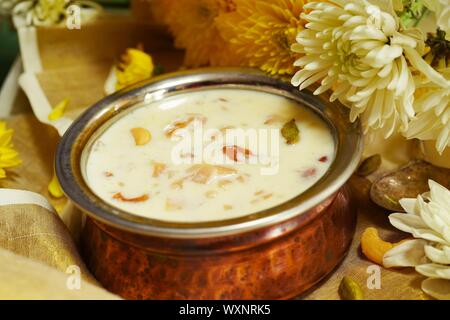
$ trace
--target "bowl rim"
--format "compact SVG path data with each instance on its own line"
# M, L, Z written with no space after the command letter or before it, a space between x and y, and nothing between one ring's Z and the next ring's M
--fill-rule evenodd
M94 219L122 230L143 235L176 238L199 238L230 235L262 228L305 214L331 197L346 183L358 166L363 150L362 130L359 121L350 122L347 109L338 102L330 103L327 94L316 96L309 90L300 91L291 84L267 75L258 70L247 68L204 68L165 74L131 86L104 98L89 108L76 119L62 137L57 149L55 161L55 171L64 193L75 205ZM248 89L277 94L297 101L319 115L331 127L335 142L335 157L327 173L309 189L290 200L274 207L241 217L218 221L187 223L171 222L152 219L130 214L101 200L88 186L82 176L81 159L85 147L95 133L105 122L141 102L150 103L177 93L224 87Z

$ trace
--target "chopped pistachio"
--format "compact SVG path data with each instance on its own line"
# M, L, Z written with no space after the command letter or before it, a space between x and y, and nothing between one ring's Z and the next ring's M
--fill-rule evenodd
M347 276L345 276L342 280L340 285L339 288L339 294L343 300L363 300L363 293L360 286L356 281L351 278Z
M299 140L300 132L295 122L294 118L283 125L281 132L282 135L285 139L287 144L294 144L298 142Z

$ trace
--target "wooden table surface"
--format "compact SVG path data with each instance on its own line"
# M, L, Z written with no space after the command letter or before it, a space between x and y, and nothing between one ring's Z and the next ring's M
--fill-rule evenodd
M364 292L365 298L370 299L427 299L426 295L420 290L420 283L424 278L411 269L393 270L379 268L381 289L369 289L366 284L370 276L378 271L376 265L364 258L360 250L359 242L361 234L366 227L373 226L378 229L382 238L389 241L397 241L407 236L391 227L388 221L386 212L370 202L367 194L371 184L368 180L355 176L349 182L355 192L355 203L358 207L358 219L355 236L349 252L343 261L334 272L307 293L297 299L339 299L338 289L342 276L350 276L359 283ZM61 210L66 203L65 199L52 199L47 190L47 185L52 175L54 154L59 137L55 130L38 122L31 112L13 116L7 120L9 126L15 130L14 144L20 154L23 161L22 165L9 171L7 179L0 180L0 187L24 189L40 193L47 197L57 209Z

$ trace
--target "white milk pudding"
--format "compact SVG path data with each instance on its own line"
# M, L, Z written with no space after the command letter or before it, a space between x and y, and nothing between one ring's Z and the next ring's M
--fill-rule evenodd
M92 143L87 151L84 178L94 193L106 202L129 213L154 219L177 222L202 222L229 219L247 215L276 206L297 196L312 186L326 173L334 158L335 146L333 137L328 126L318 115L294 101L274 94L242 89L210 89L201 91L180 93L162 100L145 104L116 117Z

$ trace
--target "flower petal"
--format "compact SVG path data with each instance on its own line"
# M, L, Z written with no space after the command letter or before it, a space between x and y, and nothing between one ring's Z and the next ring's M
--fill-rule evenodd
M450 300L450 282L449 280L439 279L427 279L422 282L422 290L433 298L441 300Z
M440 265L441 264L428 263L430 264L425 264L419 265L415 267L416 271L423 275L428 277L431 278L438 278L450 280L450 266Z
M425 240L417 239L419 240L412 240L406 241L402 243L390 250L384 255L383 260L383 265L388 268L393 267L410 267L419 265L426 262L426 258L424 248L426 244Z
M413 215L409 214L397 213L389 215L389 220L392 225L401 230L405 232L411 233L415 238L421 238L426 240L433 241L441 243L445 243L440 234L430 229L424 222L420 216Z
M450 246L444 246L441 248L437 248L431 245L426 245L424 248L426 256L433 262L435 263L442 264L450 264Z

